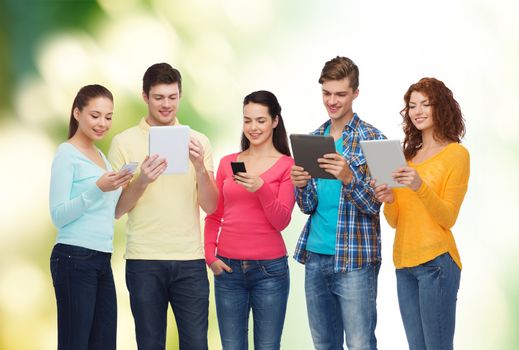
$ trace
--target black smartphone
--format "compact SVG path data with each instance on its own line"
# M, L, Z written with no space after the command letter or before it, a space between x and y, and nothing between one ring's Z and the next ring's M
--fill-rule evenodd
M231 162L231 165L234 176L235 175L239 172L246 172L246 170L244 162Z

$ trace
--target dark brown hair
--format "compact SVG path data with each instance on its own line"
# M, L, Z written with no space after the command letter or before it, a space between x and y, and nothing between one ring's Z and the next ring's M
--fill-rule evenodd
M68 139L74 136L78 128L78 122L74 116L74 111L77 107L80 112L91 101L89 100L99 97L104 97L109 99L113 104L113 95L108 89L101 85L95 84L84 86L79 90L73 102L71 110L69 126Z
M268 112L273 121L277 116L278 120L278 124L273 130L272 138L273 144L277 151L288 156L291 156L290 150L288 144L288 140L286 131L281 113L281 107L275 95L269 91L261 90L250 93L244 98L243 105L244 106L250 103L256 103L264 106L268 108ZM250 142L242 132L241 143L242 152L250 147Z
M337 57L325 63L320 75L319 82L321 84L326 81L331 80L341 80L347 78L349 79L350 86L355 92L358 88L359 84L359 70L357 66L351 59L344 57L337 56Z
M411 85L404 96L404 100L405 106L400 113L403 118L403 130L405 135L404 142L404 152L406 159L410 160L415 156L418 150L422 145L422 133L413 124L409 115L409 103L412 92L419 92L427 97L432 109L432 115L434 130L433 136L436 140L456 142L459 143L465 134L465 126L463 117L458 102L454 99L452 91L441 81L434 78L425 77L421 79L416 83Z
M167 63L158 63L149 67L146 71L143 77L143 91L148 97L151 87L160 84L169 84L178 83L179 95L182 91L182 78L180 72Z

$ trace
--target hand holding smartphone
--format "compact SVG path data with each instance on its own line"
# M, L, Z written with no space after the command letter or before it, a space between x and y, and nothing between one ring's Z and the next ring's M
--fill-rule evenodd
M233 173L233 175L235 175L239 172L247 173L246 172L246 170L244 162L231 162L231 166Z
M131 174L133 174L137 168L139 163L137 162L130 162L125 164L121 167L120 172L127 170Z

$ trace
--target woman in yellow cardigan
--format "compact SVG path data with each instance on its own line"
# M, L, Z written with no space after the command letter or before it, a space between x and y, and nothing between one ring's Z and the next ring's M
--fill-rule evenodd
M408 165L394 172L393 178L405 187L392 189L385 185L376 186L375 192L378 199L384 203L384 214L389 224L396 229L393 254L396 271L399 306L410 350L447 350L453 348L456 303L462 265L451 229L455 223L467 189L470 169L469 152L459 143L465 132L464 122L460 108L451 91L439 80L432 78L424 78L410 86L404 97L405 107L401 112L405 137L403 146Z

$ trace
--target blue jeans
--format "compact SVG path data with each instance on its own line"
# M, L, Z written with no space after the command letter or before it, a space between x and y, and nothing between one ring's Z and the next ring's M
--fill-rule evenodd
M95 350L116 349L117 306L115 286L110 262L112 254L97 251L77 246L67 245L58 243L53 248L50 260L50 266L57 304L58 338L58 350Z
M399 269L396 270L398 298L402 318L410 350L446 350L453 349L453 343L455 324L455 317L457 294L459 288L461 271L447 252L430 261L415 267Z
M376 305L377 289L377 282L380 263L370 264L361 269L343 273L334 273L334 256L308 252L305 268L305 290L308 315L311 333L315 349L322 350L332 350L343 349L344 333L346 337L346 343L349 350L377 349L375 330L377 319Z
M289 273L287 257L269 260L237 260L220 257L218 258L232 268L232 272L223 271L220 275L215 276L215 294L218 322L223 350L248 350L248 322L250 310L252 309L254 324L254 350L268 350L279 349L286 311L289 289Z
M183 350L191 349L202 350L207 349L208 312L209 298L209 286L205 262L203 259L182 261L170 260L126 260L126 282L130 297L131 308L135 323L136 339L139 350L150 350L165 349L166 339L168 302L171 305L175 318L179 335L179 348Z

